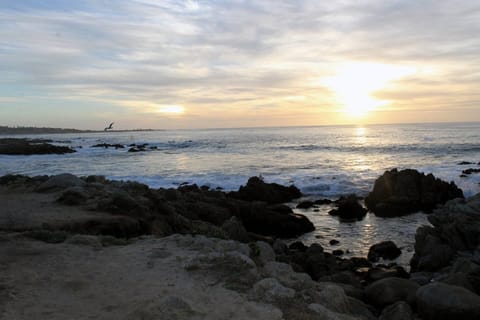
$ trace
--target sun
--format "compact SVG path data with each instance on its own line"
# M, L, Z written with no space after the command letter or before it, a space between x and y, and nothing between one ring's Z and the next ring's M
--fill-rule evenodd
M161 105L156 108L156 110L159 114L160 113L168 114L177 115L183 114L185 111L184 107L180 105Z
M337 102L343 106L343 111L347 116L356 117L365 117L369 112L389 104L389 100L381 100L374 97L373 93L389 86L391 81L396 80L414 73L415 69L411 67L392 65L373 63L357 62L353 62L342 65L338 67L334 76L325 79L324 83L335 95Z

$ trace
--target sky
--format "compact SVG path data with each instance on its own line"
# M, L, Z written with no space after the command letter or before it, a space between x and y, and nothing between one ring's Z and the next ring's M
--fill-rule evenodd
M61 127L85 129L101 129L114 120L116 129L152 128L156 129L318 125L426 122L480 121L480 0L449 1L392 0L372 1L358 0L320 1L316 0L292 1L128 0L66 1L0 0L0 125Z

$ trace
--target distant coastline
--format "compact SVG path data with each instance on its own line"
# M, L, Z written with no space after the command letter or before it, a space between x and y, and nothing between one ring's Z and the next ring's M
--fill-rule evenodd
M91 133L106 132L103 130L83 130L68 128L61 128L39 127L16 127L0 126L0 134L4 135L7 134L57 134L80 133ZM164 131L160 129L131 129L129 130L108 130L108 132L132 132L155 131Z

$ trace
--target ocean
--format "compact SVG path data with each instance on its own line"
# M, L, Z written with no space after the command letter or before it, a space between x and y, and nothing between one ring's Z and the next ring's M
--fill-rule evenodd
M275 182L286 185L295 184L309 198L315 199L324 198L336 199L340 196L353 193L363 197L372 189L374 181L386 170L394 168L413 168L448 181L453 181L469 196L480 192L480 173L460 178L461 171L468 168L480 168L480 123L443 123L439 124L410 124L388 125L299 127L219 129L150 131L138 132L110 132L75 134L55 134L29 137L53 139L57 144L73 146L78 152L66 155L0 156L0 175L11 174L42 175L68 172L78 175L103 175L111 179L140 181L152 187L176 187L185 183L195 183L225 190L235 190L252 176L260 175L268 182ZM311 218L318 230L299 238L307 243L318 242L327 247L330 239L338 239L341 243L334 247L349 251L346 255L366 255L369 246L376 242L391 239L406 250L399 260L400 264L407 264L412 252L415 230L419 225L428 223L425 215L421 213L400 218L388 219L378 218L371 214L359 222L345 223L328 215L329 206L323 206L316 212L312 210L296 210ZM130 153L125 149L91 148L98 143L142 144L148 143L146 152ZM463 161L471 162L471 165L459 165Z

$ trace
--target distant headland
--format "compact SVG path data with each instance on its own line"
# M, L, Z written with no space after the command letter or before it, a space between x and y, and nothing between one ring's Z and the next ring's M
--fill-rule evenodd
M4 126L0 126L0 134L56 134L79 133L89 133L104 132L104 130L82 130L70 128L61 128L39 127L28 127L18 126L14 127ZM131 129L129 130L110 130L107 132L128 132L149 131L164 131L160 129Z

